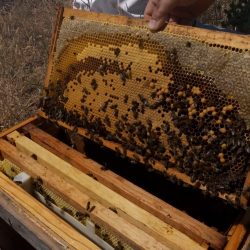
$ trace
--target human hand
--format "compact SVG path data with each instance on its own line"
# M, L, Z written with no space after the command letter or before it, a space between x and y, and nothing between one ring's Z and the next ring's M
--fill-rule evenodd
M149 0L149 1L146 7L144 15L144 19L149 20L149 29L153 31L159 30L164 24L168 22L173 23L184 25L192 25L194 20L200 15L205 12L214 1L215 0Z

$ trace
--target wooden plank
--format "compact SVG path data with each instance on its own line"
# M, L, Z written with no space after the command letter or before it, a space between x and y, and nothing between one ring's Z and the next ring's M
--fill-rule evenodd
M37 118L36 114L35 116L29 118L19 123L12 127L1 132L0 133L0 138L2 138L8 134L16 130L17 130L27 124L32 122L33 121L37 119Z
M43 250L58 249L62 246L71 247L62 238L57 235L33 215L18 203L14 200L6 193L0 188L0 217L7 223L20 235L36 249Z
M244 187L250 187L250 171L249 171L246 178L244 183ZM241 193L240 202L240 203L245 204L249 203L248 202L248 201Z
M235 231L232 237L226 246L224 250L237 250L246 233L247 229L242 225L238 225L238 226Z
M24 131L28 131L31 137L31 139L43 147L80 170L85 173L92 173L98 180L98 181L137 205L185 234L199 243L202 244L204 240L216 248L222 249L226 242L226 237L214 230L184 213L145 191L123 178L110 171L103 171L99 169L102 166L90 159L86 159L84 155L61 142L43 131L32 124L28 124L22 128Z
M249 250L250 248L250 234L248 231L248 235L244 244L241 250Z
M34 142L26 137L21 135L16 131L8 135L9 138L14 140L17 148L29 155L36 154L38 162L47 167L61 177L65 178L68 182L87 194L102 204L107 207L116 207L119 215L126 219L133 224L154 237L159 241L167 245L171 242L179 247L179 249L186 249L187 247L195 249L195 247L202 249L202 247L185 235L156 217L144 210L134 204L110 189L86 175L80 171Z
M56 44L57 38L59 34L59 31L60 27L63 17L63 13L64 9L61 7L59 7L57 13L57 17L51 42L50 49L49 60L48 65L47 72L45 80L45 85L43 86L47 87L49 86L49 82L53 66L53 61L54 53L56 49Z
M175 168L172 168L166 169L161 162L157 161L155 161L155 165L152 167L155 169L163 172L164 171L169 175L174 175L179 179L188 184L193 186L197 183L196 182L192 183L189 176L188 176L184 173L182 173ZM103 138L99 138L103 143L103 145L115 151L115 147L119 148L122 153L122 149L123 150L120 144L113 142L104 140ZM86 133L86 129L80 128L78 128L78 134L79 134L90 139L90 136L86 136L85 131ZM65 123L58 121L59 125L71 130L74 128L70 126ZM135 153L128 150L127 151L127 156L133 159L133 154ZM235 200L236 195L235 194L231 194L227 196L229 196L233 203ZM39 109L39 114L43 117L47 119L48 117L40 110ZM219 197L226 200L226 197L225 199L226 194L223 194L219 193ZM207 188L201 185L198 189L205 190ZM143 162L143 157L139 155L137 155L140 159L141 162Z
M250 210L248 209L245 213L238 225L233 234L231 238L228 243L224 249L225 250L237 250L241 243L250 226Z
M169 250L170 248L168 248L148 234L134 226L109 209L106 208L72 185L67 182L67 180L58 176L40 164L32 158L23 153L15 147L10 144L6 141L0 140L0 149L5 158L9 160L19 167L33 178L42 177L43 185L45 186L67 202L83 213L87 212L85 207L88 201L91 201L91 206L95 205L95 209L89 214L91 219L99 224L131 246L135 249L156 249ZM172 249L181 249L170 242L169 242ZM40 214L44 210L40 207ZM197 249L194 245L192 249ZM20 197L20 193L18 193L18 197ZM71 237L74 238L74 233ZM92 180L88 175L87 177ZM90 249L96 249L95 247Z
M12 181L2 173L0 173L0 190L5 192L9 196L32 214L39 220L47 226L60 237L64 239L72 249L91 249L89 250L97 249L101 249L95 245L65 222L44 206L34 198L21 188Z
M194 27L184 26L169 23L166 27L162 32L185 36L192 38L192 37L198 39L202 42L205 42L209 44L215 44L234 47L236 48L249 50L250 46L250 37L245 35L227 33L225 32L208 30ZM138 19L121 16L104 14L105 13L98 13L76 10L74 10L69 8L65 8L63 15L65 17L75 16L77 18L83 18L89 20L112 23L117 24L124 24L132 26L140 26L147 29L148 27L148 22L142 19Z
M227 234L227 239L230 240L235 231L239 224L245 213L244 211L241 211L238 215L237 217L232 224L230 229Z

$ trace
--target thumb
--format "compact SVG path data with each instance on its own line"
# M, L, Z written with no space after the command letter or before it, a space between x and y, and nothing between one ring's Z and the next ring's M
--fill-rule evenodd
M151 17L149 24L149 29L152 30L157 30L161 28L165 23L169 21L170 14L173 9L179 6L187 6L193 3L198 0L149 0L149 2L145 10L145 14L148 16L152 16Z
M156 3L153 9L152 8L151 18L149 24L149 29L152 30L157 30L161 28L165 23L167 20L167 22L169 21L170 13L174 8L178 6L178 2L180 1L164 0L159 0L157 1L153 0L149 0ZM145 13L147 10L146 8Z

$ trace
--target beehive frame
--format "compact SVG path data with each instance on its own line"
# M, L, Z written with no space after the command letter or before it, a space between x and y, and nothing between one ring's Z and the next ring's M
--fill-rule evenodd
M100 165L57 139L46 132L57 133L58 129L50 123L43 119L46 130L42 130L37 127L41 122L41 118L31 117L25 121L5 131L0 134L0 156L10 161L23 171L35 179L40 176L44 186L66 201L79 211L84 212L87 200L91 198L91 203L98 207L97 212L88 214L92 220L112 231L117 227L121 229L114 234L132 246L136 243L141 241L140 249L153 249L145 245L144 238L132 237L127 241L127 229L134 235L134 227L128 227L125 231L121 228L129 226L124 222L116 217L117 223L113 224L114 216L107 216L110 201L116 207L118 215L138 226L145 232L152 231L159 242L167 245L172 249L206 249L210 246L214 249L237 250L248 230L249 211L240 213L236 220L233 220L228 232L224 235L175 208L112 172L108 171L102 171ZM5 193L14 203L21 212L24 206L35 215L35 221L40 221L41 217L34 211L39 207L38 214L43 210L44 219L47 219L47 208L43 208L21 189L0 172L0 194ZM44 244L50 246L51 236L48 230L55 224L57 228L56 233L65 234L64 228L61 231L57 224L57 218L51 217L45 224L50 228L42 227L45 232ZM165 228L174 228L174 233L169 235L165 232L159 231L159 226L166 222ZM72 240L64 236L60 238L53 238L65 245L72 245ZM85 244L84 236L75 243L77 249L81 249L81 244ZM141 208L148 212L149 218L145 220L145 212L137 214ZM83 174L91 173L96 179L91 180ZM30 225L29 230L34 233L36 227ZM6 203L0 198L0 208ZM21 228L27 225L20 219ZM183 238L183 234L189 236L193 240ZM38 243L36 239L32 244L36 247ZM106 186L104 194L102 185ZM135 216L136 222L130 219ZM117 199L120 194L123 198ZM139 225L137 221L144 222ZM29 239L30 235L24 235ZM37 235L41 237L41 232ZM69 168L69 164L73 166ZM165 238L159 237L161 235Z
M205 184L201 186L196 175L193 180L185 174L185 170L182 166L178 169L164 167L166 161L177 166L176 153L170 152L170 147L165 142L170 138L176 141L176 134L181 131L173 125L176 114L181 116L181 100L186 99L184 103L185 108L183 117L188 116L190 126L204 126L196 130L188 129L189 135L181 132L179 136L185 148L190 148L194 137L198 137L199 141L194 141L194 145L202 141L207 145L212 144L218 138L224 141L223 135L228 133L234 121L238 123L242 121L238 114L244 118L244 126L248 124L248 72L250 40L248 37L173 25L168 25L164 30L157 34L149 33L146 21L95 13L78 11L67 9L61 10L57 22L56 30L52 42L48 72L45 85L47 96L54 92L55 83L64 90L60 100L67 110L75 110L80 116L97 117L104 124L107 117L105 129L114 134L116 129L137 120L148 126L148 117L152 122L152 129L166 148L164 158L159 161L152 160L153 156L145 162L149 167L162 171L176 181L176 177L191 185L196 185L201 189L206 190ZM237 173L245 169L246 155L239 146L232 156L231 151L227 154L227 148L229 142L225 141L216 156L210 155L209 157L219 157L216 172L225 167ZM68 119L66 123L60 121L55 114L57 109L54 103L50 106L49 101L45 96L45 104L48 106L46 112L52 120L56 119L60 125L71 129L78 125ZM120 143L112 142L94 137L89 131L79 126L78 133L90 137L119 152L123 152L123 148ZM242 195L239 202L239 189L237 196L232 193L228 196L221 193L217 193L221 197L246 207L247 201ZM143 156L128 150L126 155L134 161L143 161ZM151 102L153 92L159 102L164 98L164 106L161 110L156 103ZM229 82L230 71L235 70L235 77L236 87ZM248 131L239 138L245 146L248 142ZM177 133L165 135L164 131L169 123L171 130ZM119 136L118 137L126 137L122 128ZM207 118L209 125L203 124L203 118ZM238 181L243 185L244 179L242 175ZM201 56L208 56L207 52L211 52L209 60ZM127 60L128 53L132 53L132 59ZM198 125L192 123L193 118L198 120ZM96 28L95 34L88 26ZM168 38L167 42L163 43L162 38ZM123 99L128 94L129 102ZM208 147L204 154L212 150ZM235 160L232 165L226 163ZM46 117L45 113L41 111L40 114ZM237 69L236 64L243 66ZM113 125L108 129L110 121ZM140 138L134 140L139 143ZM177 149L179 156L181 149ZM155 51L158 45L159 51ZM150 103L144 103L150 99ZM109 41L107 35L111 37ZM106 43L111 41L111 45ZM184 79L178 83L179 79Z

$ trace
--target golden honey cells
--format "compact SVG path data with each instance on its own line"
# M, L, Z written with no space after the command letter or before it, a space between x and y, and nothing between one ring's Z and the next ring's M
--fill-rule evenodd
M239 197L243 184L250 151L247 126L250 116L246 104L249 97L248 89L244 89L248 81L249 73L244 70L250 63L246 58L249 52L240 50L234 51L222 46L215 46L193 38L161 32L156 34L149 33L146 29L121 25L110 24L74 19L64 19L57 43L57 49L49 87L45 90L47 95L43 109L51 120L60 120L70 125L86 128L90 138L101 144L99 137L112 141L118 142L122 145L123 151L116 151L125 158L127 150L134 151L132 162L136 164L139 160L138 155L143 156L144 165L151 171L156 160L161 161L166 168L174 167L190 176L192 182L197 182L197 186L204 185L214 195L220 193L234 193ZM233 69L238 62L237 71ZM238 72L245 72L244 76Z

